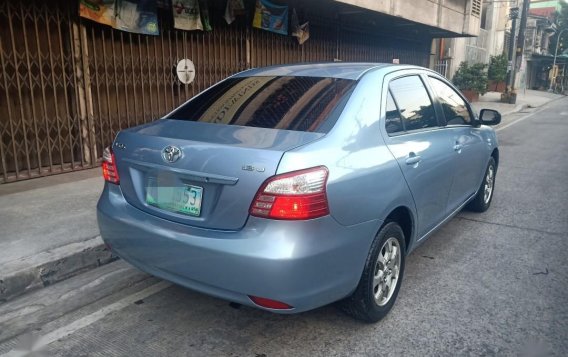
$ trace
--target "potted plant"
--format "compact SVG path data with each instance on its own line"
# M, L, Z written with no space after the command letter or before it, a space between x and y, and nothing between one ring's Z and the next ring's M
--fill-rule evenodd
M505 81L507 74L508 61L505 54L495 56L491 56L488 68L489 90L490 90L502 93L506 90L506 85Z
M452 81L462 92L467 99L471 102L478 101L480 93L482 95L486 93L487 89L487 84L488 82L486 69L487 65L481 63L469 64L466 62L461 62L458 69L453 77Z

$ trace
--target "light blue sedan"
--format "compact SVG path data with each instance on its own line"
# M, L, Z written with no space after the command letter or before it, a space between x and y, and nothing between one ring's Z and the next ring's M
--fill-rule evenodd
M155 122L121 131L104 153L103 172L106 184L97 207L101 236L114 253L144 271L183 286L230 301L280 313L298 313L338 301L345 311L364 321L377 322L392 308L401 286L406 257L435 230L466 206L475 211L486 211L491 202L500 154L495 131L486 125L499 124L501 117L497 111L483 110L478 117L458 90L435 72L416 66L364 63L327 63L276 66L245 71L221 81Z

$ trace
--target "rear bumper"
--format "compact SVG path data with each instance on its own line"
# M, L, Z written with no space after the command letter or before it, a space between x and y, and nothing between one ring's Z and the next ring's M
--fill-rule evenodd
M349 295L357 286L372 240L380 222L372 221L348 227L342 226L329 216L307 221L278 221L250 217L244 228L238 231L221 231L190 227L150 215L128 204L123 197L119 186L107 184L97 205L98 221L102 238L117 255L144 271L188 288L228 300L251 306L256 306L247 296L252 295L280 301L295 307L290 310L279 310L275 312L288 313L301 312L331 303Z

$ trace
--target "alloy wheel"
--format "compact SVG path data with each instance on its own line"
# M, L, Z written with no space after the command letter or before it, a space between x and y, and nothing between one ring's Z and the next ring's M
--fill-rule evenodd
M488 168L485 180L484 191L484 204L488 204L491 198L492 193L494 184L494 168L491 164Z
M397 239L391 236L384 244L379 252L375 266L373 282L373 293L375 301L379 307L387 304L395 291L399 276L401 261L401 251L399 243Z

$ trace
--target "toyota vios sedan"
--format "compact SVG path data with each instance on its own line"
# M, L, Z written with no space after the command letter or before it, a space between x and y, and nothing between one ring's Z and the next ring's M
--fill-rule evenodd
M475 211L485 211L491 203L499 158L496 134L489 126L500 123L500 113L483 109L478 117L459 91L438 74L422 67L364 63L328 63L278 66L250 70L234 75L216 84L157 121L121 131L104 153L103 172L106 183L97 207L101 236L114 253L140 269L188 288L238 303L280 313L298 313L338 301L351 316L370 322L378 321L392 308L400 288L407 255L424 241L432 232L466 206Z

